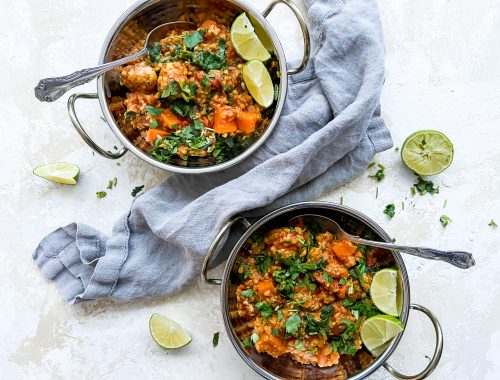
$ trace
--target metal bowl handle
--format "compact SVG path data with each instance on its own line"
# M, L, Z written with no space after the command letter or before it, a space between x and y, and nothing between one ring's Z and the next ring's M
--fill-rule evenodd
M439 363L442 354L443 346L443 336L441 327L439 322L436 316L428 309L420 305L416 304L411 304L410 308L424 313L431 321L433 325L435 331L436 337L436 345L435 350L433 356L430 361L426 368L421 372L417 374L412 376L404 375L400 373L387 363L383 364L384 368L393 376L398 379L411 380L419 380L424 379L430 375Z
M287 74L296 74L304 70L308 63L310 57L311 43L309 31L307 24L299 8L292 1L288 0L273 0L268 6L262 13L264 17L267 17L277 4L281 3L289 7L293 12L296 16L302 30L303 35L304 47L304 55L301 64L296 68L292 68L287 70Z
M222 239L226 233L235 223L240 222L248 229L252 224L245 218L241 216L235 216L227 221L220 231L215 237L210 246L206 255L202 266L201 275L202 280L207 283L216 285L220 285L223 281L220 279L216 279L208 278L208 268L212 258L216 252Z
M96 152L102 156L109 159L117 159L121 157L129 151L124 147L116 153L111 152L103 149L96 144L87 133L82 126L76 114L75 108L75 104L76 100L80 98L85 99L94 99L98 98L98 94L94 93L76 93L69 97L67 105L70 118L72 123L74 127L85 142Z

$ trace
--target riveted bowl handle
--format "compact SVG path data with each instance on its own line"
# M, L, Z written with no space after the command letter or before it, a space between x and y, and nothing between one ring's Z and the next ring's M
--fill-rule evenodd
M212 258L217 251L221 241L225 235L231 228L235 223L240 222L248 229L252 224L245 218L241 216L235 216L227 221L220 231L215 237L210 246L204 260L202 267L201 273L201 277L203 281L210 284L219 285L222 283L221 279L216 279L208 278L208 268Z
M424 313L431 321L433 325L435 331L436 339L436 345L435 350L433 356L430 361L426 368L421 372L417 374L412 376L404 375L400 373L387 363L382 364L386 370L397 379L408 380L419 380L424 379L430 375L437 366L441 357L443 348L443 336L441 327L439 322L436 316L428 309L420 305L415 304L411 304L410 308Z
M299 8L290 0L273 0L268 6L262 13L264 17L267 17L277 4L281 3L289 7L293 12L297 18L301 28L303 34L304 48L304 53L303 58L301 63L298 67L289 69L287 71L288 74L296 74L304 70L308 63L310 56L311 47L311 43L309 31L307 24L303 15Z
M109 159L117 159L121 157L129 151L123 146L122 149L115 153L103 149L97 145L87 133L84 129L79 120L76 114L75 105L76 100L81 98L84 99L97 99L99 94L93 93L76 93L69 97L67 105L70 118L72 123L74 127L85 142L96 152L102 156Z

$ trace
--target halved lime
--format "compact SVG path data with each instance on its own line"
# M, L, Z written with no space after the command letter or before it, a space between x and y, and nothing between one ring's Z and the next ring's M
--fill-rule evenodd
M257 103L266 108L273 104L274 98L274 86L270 75L267 69L263 63L257 60L252 60L245 64L242 71L244 82L249 92Z
M75 185L77 182L79 177L80 171L79 167L77 165L70 163L61 162L59 163L51 163L36 167L33 171L33 174L56 183L65 184Z
M420 175L434 175L440 173L450 166L453 160L454 150L453 145L446 135L438 131L432 130L421 130L410 135L405 141L401 150L401 156L403 161L411 170Z
M253 26L246 14L247 13L243 13L238 16L232 24L230 33L231 41L236 51L243 59L248 61L252 60L267 61L272 57L257 35Z
M398 316L400 311L398 307L398 271L394 269L382 269L375 273L374 277L373 277L370 289L370 297L377 308L384 313L394 316Z
M360 333L362 341L366 348L376 356L381 354L385 349L390 341L404 329L400 320L392 316L386 315L376 315L364 321Z
M153 339L160 347L168 349L173 349L182 347L190 343L192 339L191 337L184 328L174 321L158 313L155 313L151 315L149 323L150 332Z

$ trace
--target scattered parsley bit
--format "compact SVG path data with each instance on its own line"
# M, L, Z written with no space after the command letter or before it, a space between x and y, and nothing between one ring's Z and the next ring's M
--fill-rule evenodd
M295 314L294 314L288 318L285 322L285 329L287 334L293 335L293 336L297 334L301 325L301 319L299 315Z
M254 295L254 290L252 289L247 289L242 291L241 290L241 295L242 295L247 298L249 298Z
M205 75L204 75L201 80L201 83L203 87L204 88L208 87L209 83L208 77Z
M488 225L493 228L497 228L497 224L496 223L492 218L490 222Z
M142 186L137 186L133 189L131 193L132 197L135 197L143 190L144 186L145 185L140 185Z
M383 213L387 215L392 219L394 217L395 213L395 206L392 202L391 204L388 204L383 212Z
M137 114L135 112L131 111L126 111L124 114L124 119L130 121L130 120L134 120L136 118Z
M439 220L440 220L441 223L443 227L445 227L449 224L448 223L452 221L448 216L444 215L442 215Z
M258 334L254 332L254 334L253 332L250 338L253 344L255 344L259 339L260 338Z
M121 166L121 163L120 162L116 162L116 163L117 166Z
M147 113L154 116L158 116L162 113L164 109L162 108L156 108L149 105L146 105L145 108Z
M100 116L100 118L103 122L107 124L107 120L102 116Z
M114 187L116 187L117 183L117 179L116 177L113 179L108 181L108 184L107 189L110 190Z
M344 199L342 195L340 198L340 205L343 205Z
M161 98L166 98L180 94L181 90L180 90L179 86L176 81L172 80L173 81L170 81L166 89L164 89L162 93Z
M447 199L446 199L443 204L443 208L446 208L447 204Z
M395 150L394 148L395 152L399 152L400 148L399 147L395 147Z
M97 193L96 191L96 196L98 199L102 199L102 198L106 197L107 193L104 191L98 191Z
M405 208L405 205L403 200L402 202L402 210L406 209Z
M213 343L213 347L216 347L218 345L219 339L219 332L215 332L213 336L212 343Z
M379 193L379 188L377 185L376 190L376 196L375 196L377 200Z
M183 42L187 49L192 49L200 43L204 41L203 36L205 34L205 30L201 29L203 30L198 30L190 34L183 36Z
M378 164L378 166L379 170L373 175L369 175L369 178L373 178L377 180L378 182L382 181L385 177L385 166L381 165L383 164Z
M420 195L423 195L427 193L432 194L438 194L439 192L439 187L435 187L433 182L431 181L424 180L421 176L417 176L418 182L412 186ZM414 195L414 191L412 191L412 195Z
M256 303L256 307L260 312L263 318L269 318L272 316L273 312L272 306L262 301L260 301Z
M412 196L415 196L416 192L415 187L413 186L411 186L410 191Z
M376 166L376 162L372 161L368 166L367 169L368 169L374 166L375 164Z
M269 255L266 255L262 256L256 256L255 258L256 268L259 273L259 274L263 275L267 272L270 267L272 263L272 259Z
M194 100L195 96L195 92L198 87L198 86L195 82L187 83L186 83L182 81L178 83L181 89L181 94L184 100L189 103L190 101Z

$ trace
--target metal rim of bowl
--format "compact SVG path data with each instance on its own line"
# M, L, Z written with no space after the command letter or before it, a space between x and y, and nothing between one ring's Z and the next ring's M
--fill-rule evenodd
M264 216L251 225L239 239L232 249L224 269L222 280L221 293L221 303L225 328L233 345L240 356L251 368L265 378L271 380L283 380L270 373L255 363L245 352L242 348L232 326L229 315L228 302L228 290L229 278L233 265L244 242L257 230L263 225L278 216L286 213L292 211L304 209L320 209L333 211L343 213L363 223L373 230L383 241L390 242L391 238L377 223L367 216L356 210L349 207L328 202L302 202L285 206L269 213ZM401 255L397 252L392 252L401 276L402 289L403 293L402 311L400 319L406 329L410 306L410 287L408 275ZM401 340L403 334L399 334L391 343L388 347L369 367L353 376L348 378L350 380L357 380L364 379L382 366L392 354Z
M154 159L136 147L121 131L110 112L106 98L104 82L104 76L99 77L97 81L97 90L100 106L105 118L113 133L123 145L135 155L150 164L161 169L179 173L188 173L192 174L216 172L226 169L233 166L246 159L258 149L270 135L276 125L283 109L285 100L287 95L288 85L287 65L284 51L276 33L264 16L250 4L243 0L218 0L233 4L249 13L259 20L273 42L281 73L278 98L270 124L259 138L248 148L240 154L225 162L204 167L185 167L163 163ZM129 22L138 14L145 9L161 1L139 0L131 6L119 17L110 30L104 41L99 58L99 64L105 63L108 51L115 37L123 28Z

